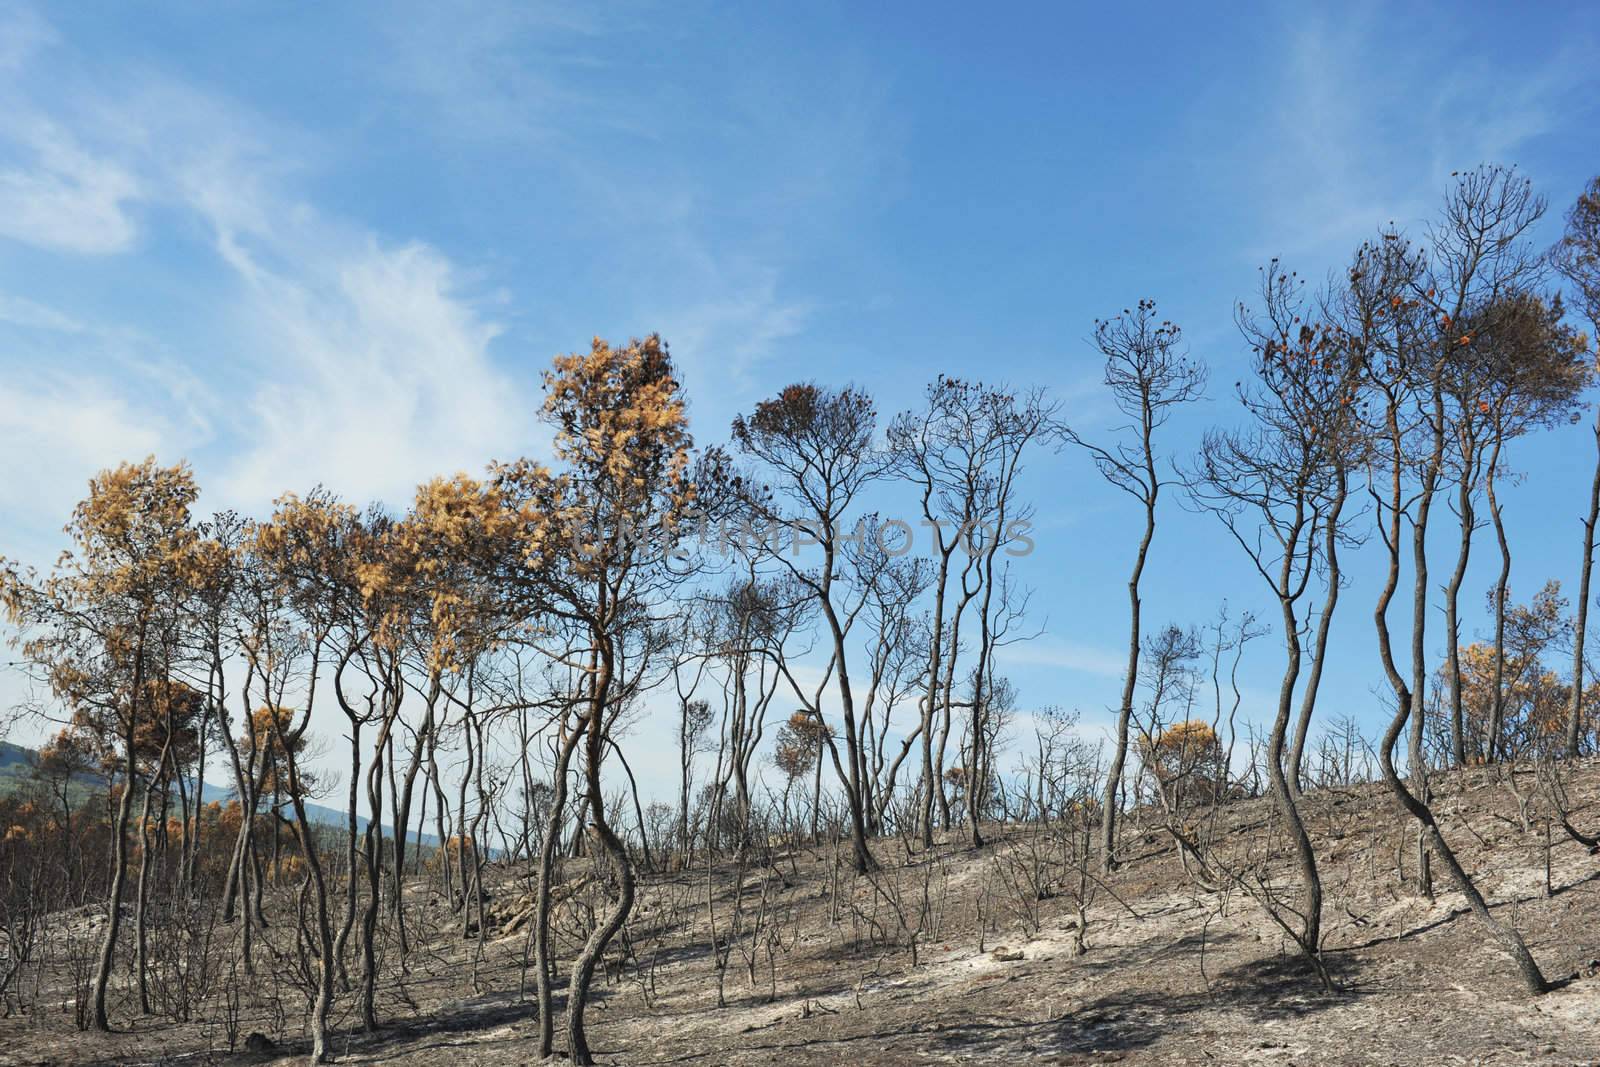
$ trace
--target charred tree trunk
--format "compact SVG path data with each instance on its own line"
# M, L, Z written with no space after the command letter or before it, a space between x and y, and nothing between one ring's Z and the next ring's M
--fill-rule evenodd
M110 1028L106 1007L107 990L114 958L116 942L120 932L122 902L126 878L127 858L127 825L131 812L133 784L137 772L132 735L125 738L128 754L125 764L125 781L115 814L115 826L113 834L112 877L107 925L99 956L93 984L93 1028L108 1033Z
M1311 663L1295 729L1287 774L1290 793L1297 801L1300 797L1303 779L1303 759L1313 713L1326 660L1332 618L1338 602L1342 576L1338 555L1339 525L1341 515L1348 496L1348 471L1342 467L1338 470L1336 485L1324 523L1324 556L1327 568L1327 592L1314 640Z
M1108 771L1102 805L1100 843L1103 871L1110 872L1115 866L1116 826L1120 804L1120 788L1127 755L1129 727L1133 712L1140 649L1141 609L1139 584L1154 534L1156 495L1153 491L1145 501L1145 525L1128 585L1130 612L1130 625L1128 658L1112 758ZM1152 487L1155 483L1153 460L1149 465Z
M1412 718L1414 696L1400 673L1393 656L1387 611L1399 583L1400 553L1400 471L1397 459L1392 472L1393 482L1385 506L1389 509L1390 521L1382 531L1389 553L1388 574L1374 611L1374 621L1383 668L1396 697L1396 710L1379 747L1379 763L1384 781L1405 811L1419 823L1424 850L1431 846L1466 899L1470 909L1505 953L1514 961L1527 988L1537 994L1550 988L1517 931L1498 922L1442 835L1427 802L1408 789L1394 765L1394 749ZM1391 404L1388 426L1391 443L1398 449L1399 437Z
M1408 750L1408 769L1416 800L1426 807L1431 797L1425 749L1425 714L1422 702L1428 674L1425 640L1428 605L1428 568L1426 538L1432 504L1443 465L1445 416L1443 394L1436 369L1432 390L1432 450L1423 474L1412 531L1412 550L1414 570L1411 643L1412 677L1408 710L1410 726ZM1419 837L1415 886L1418 893L1431 900L1433 893L1430 856L1424 835Z
M609 633L598 633L598 667L592 690L584 738L585 746L585 777L592 835L615 867L619 894L609 911L591 934L576 959L569 984L567 1025L569 1057L577 1067L587 1067L593 1063L584 1028L584 1016L593 975L609 944L627 920L634 902L635 878L632 863L626 849L609 824L602 790L601 767L607 734L606 712L611 701L614 660ZM607 606L602 600L601 616L604 620Z
M1475 445L1463 434L1462 449L1462 469L1457 491L1457 509L1460 520L1460 536L1455 566L1445 590L1446 638L1446 668L1450 702L1452 762L1458 768L1467 763L1460 654L1459 594L1468 566L1473 536L1477 523L1474 496ZM1491 512L1494 506L1491 488L1490 502Z
M1495 468L1500 447L1497 441L1487 478L1487 497L1501 558L1494 594L1494 629L1493 674L1491 689L1491 705L1486 743L1485 760L1492 763L1500 758L1500 743L1504 730L1505 696L1504 692L1506 608L1512 557L1496 492Z
M535 902L534 935L539 1023L539 1057L546 1058L553 1054L554 1026L553 990L554 966L550 943L550 916L555 857L558 850L567 795L569 766L577 745L586 733L585 722L581 719L569 732L562 723L552 780L552 794L546 826L541 840Z
M98 1031L109 1032L110 1028L106 1005L107 993L121 921L121 907L125 889L127 862L127 825L132 809L132 795L137 779L137 765L135 732L140 699L144 686L144 633L142 629L136 649L128 721L123 739L125 754L123 787L115 813L112 835L112 874L107 924L94 975L92 997L92 1026Z
M1586 624L1590 597L1596 525L1600 518L1600 409L1598 407L1594 429L1597 457L1588 510L1584 520L1584 545L1574 623L1574 657L1573 680L1569 703L1566 742L1566 749L1568 757L1577 757L1580 753L1583 713L1583 689Z
M313 892L316 911L317 983L310 1021L312 1040L311 1061L315 1063L330 1062L333 1057L329 1042L328 1026L334 995L335 976L339 965L339 955L336 951L326 883L316 837L306 810L304 795L293 746L287 742L277 716L272 716L272 726L287 772L290 801L296 816L295 829Z
M1301 928L1290 932L1325 988L1331 990L1333 983L1321 954L1321 933L1322 887L1314 850L1298 809L1294 788L1284 766L1286 737L1292 713L1294 692L1301 667L1302 653L1298 621L1292 597L1280 591L1280 603L1288 658L1280 688L1276 713L1268 744L1267 767L1273 795L1288 834L1294 845L1302 883ZM1294 561L1292 545L1286 552L1280 579L1282 589L1287 590L1291 584Z

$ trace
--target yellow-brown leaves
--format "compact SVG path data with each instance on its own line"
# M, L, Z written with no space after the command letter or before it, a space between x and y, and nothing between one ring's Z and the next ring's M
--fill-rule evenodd
M1192 764L1195 760L1220 747L1220 741L1209 723L1199 720L1190 720L1176 723L1160 731L1154 739L1148 743L1152 755L1159 761L1175 760L1181 764Z
M250 547L256 555L282 575L329 570L338 558L347 555L351 546L346 543L357 519L357 509L319 492L305 499L289 492L274 502L274 513L267 522L254 525L251 530Z
M161 777L172 767L188 767L198 755L200 721L206 700L201 693L179 681L158 678L147 681L143 711L133 725L136 756L149 772ZM166 770L161 769L164 750Z
M1512 650L1506 656L1500 671L1503 729L1524 729L1533 734L1555 738L1564 730L1569 687L1558 675L1533 659ZM1493 645L1475 641L1463 647L1459 654L1462 675L1461 688L1463 714L1469 734L1482 738L1489 728L1494 700L1496 671Z
M291 778L287 760L304 750L306 740L303 731L296 728L294 709L280 706L261 706L252 712L246 725L246 735L250 740L250 746L257 754L257 768L267 792L288 792ZM301 771L297 776L303 791L310 785L311 777Z
M392 645L425 616L422 634L431 669L453 671L498 639L495 580L498 565L525 552L521 539L530 525L523 508L513 505L499 481L484 482L460 474L432 480L419 488L413 508L404 519L388 528L358 570L361 593L377 623L379 640Z
M252 712L248 726L251 734L259 738L275 738L280 731L285 736L291 735L294 716L294 710L286 707L274 707L263 705Z
M73 554L79 574L96 583L104 595L153 596L155 584L180 573L190 564L187 557L198 538L190 523L190 508L199 493L187 463L162 468L152 456L138 464L125 463L91 478L89 495L77 507L66 529L74 542Z
M691 445L684 405L665 345L657 334L618 349L595 337L590 352L557 357L546 377L546 413L557 425L556 455L568 465L574 486L585 499L566 501L565 518L608 525L620 521L672 516L693 497L685 478ZM603 530L589 547L603 561L609 532Z
M190 521L190 509L199 492L186 463L165 467L149 459L100 472L90 482L88 495L75 509L66 529L72 544L44 580L8 565L0 569L0 596L12 621L23 631L22 649L48 679L55 695L90 727L110 737L120 732L130 720L149 713L142 706L157 699L148 682L160 672L153 667L152 648L174 640L188 590L185 584L197 565L198 533Z
M1226 781L1226 756L1220 739L1211 725L1203 720L1189 720L1172 724L1161 730L1152 738L1147 733L1140 741L1141 759L1163 787L1182 784L1181 792L1191 796L1196 787L1204 791L1221 787Z
M29 603L33 598L33 591L36 581L31 574L26 575L15 562L0 558L0 607L9 622L19 625L26 621Z

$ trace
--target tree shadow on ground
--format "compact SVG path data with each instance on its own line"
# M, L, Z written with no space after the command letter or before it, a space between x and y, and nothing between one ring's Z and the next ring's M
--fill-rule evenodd
M1344 980L1334 962L1328 962L1340 991L1328 993L1305 961L1293 955L1279 955L1249 961L1221 972L1203 990L1187 992L1138 991L1114 994L1087 1002L1055 1024L1053 1047L1060 1052L1124 1051L1147 1047L1162 1038L1191 1032L1200 1013L1231 1009L1257 1023L1302 1019L1366 994Z
M529 1044L533 1039L531 1026L538 1017L530 983L528 999L519 998L515 990L444 1003L429 1016L385 1023L375 1033L335 1029L329 1035L329 1046L338 1059L353 1053L368 1055L390 1051L410 1055L430 1050L440 1051L454 1047L471 1047L482 1052L497 1042ZM466 1040L452 1040L453 1036L512 1024L530 1024L516 1033L496 1039L480 1034ZM279 1043L266 1059L310 1053L310 1041L299 1039ZM564 1022L565 986L554 998L558 1043ZM252 1057L243 1052L234 1054L227 1062L251 1063Z
M1245 963L1216 974L1206 988L1187 992L1132 991L1097 998L1078 1005L1058 1019L1037 1022L1002 1018L979 1002L959 1013L947 1013L937 1022L919 1019L886 1024L881 1014L868 1023L868 1013L847 1013L831 1021L856 1032L825 1032L768 1042L744 1037L741 1048L775 1053L838 1047L843 1055L876 1063L891 1060L871 1058L892 1053L911 1063L943 1056L987 1057L1002 1052L1066 1055L1136 1051L1166 1040L1195 1034L1207 1017L1220 1011L1240 1014L1257 1023L1305 1018L1365 994L1357 987L1328 994L1305 962L1294 956L1274 956ZM706 1055L704 1048L652 1060L660 1064L696 1061Z

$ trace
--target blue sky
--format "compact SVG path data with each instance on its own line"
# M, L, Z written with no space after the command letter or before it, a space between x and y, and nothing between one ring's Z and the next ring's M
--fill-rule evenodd
M1170 427L1171 450L1190 452L1205 426L1236 418L1231 392L1243 350L1230 315L1270 256L1319 279L1386 221L1421 229L1452 170L1487 161L1517 163L1552 201L1543 239L1600 163L1600 9L1592 5L1102 5L836 5L352 4L285 9L267 4L0 5L0 552L43 563L60 547L59 527L94 469L149 453L193 460L209 507L260 513L276 494L322 482L350 498L403 505L419 479L544 448L535 416L540 368L590 339L662 331L683 366L699 441L723 441L731 416L795 378L867 387L886 415L908 405L936 373L1048 386L1087 435L1111 425L1088 335L1094 319L1153 296L1214 369L1210 401ZM1076 706L1097 730L1117 695L1134 511L1078 456L1039 455L1027 477L1040 511L1039 549L1022 564L1045 635L1011 656L1023 703ZM1576 580L1579 512L1593 457L1580 426L1519 443L1510 461L1526 475L1507 506L1517 553L1513 592L1525 596L1547 577ZM1185 513L1170 501L1145 585L1148 619L1203 622L1223 599L1266 613L1265 589L1212 519ZM1372 554L1356 554L1324 709L1377 723ZM1467 584L1468 635L1478 634L1492 548L1485 540ZM1247 670L1253 694L1275 687L1275 646L1259 642Z

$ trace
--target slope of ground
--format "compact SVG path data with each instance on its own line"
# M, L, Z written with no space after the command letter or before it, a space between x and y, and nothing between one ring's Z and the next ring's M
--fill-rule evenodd
M1600 859L1556 830L1547 853L1544 823L1523 827L1514 793L1485 770L1441 778L1435 800L1442 824L1502 920L1516 924L1557 989L1540 997L1523 993L1511 966L1442 878L1434 901L1411 895L1397 874L1414 870L1414 832L1379 786L1319 792L1306 801L1327 887L1328 956L1339 990L1323 991L1260 905L1241 891L1207 892L1188 879L1162 831L1133 827L1134 859L1092 894L1081 955L1075 954L1077 912L1071 887L1059 878L1044 895L1017 891L1018 874L1032 869L1041 834L1030 827L995 827L993 843L974 853L951 841L924 855L893 839L875 843L886 870L872 879L852 876L839 848L777 850L768 866L674 872L645 878L627 953L609 963L589 1015L589 1038L599 1061L620 1064L882 1064L1039 1062L1061 1064L1593 1064L1600 1058ZM536 1058L523 883L501 871L488 939L471 938L431 885L415 885L409 909L418 945L408 974L391 973L383 989L384 1030L371 1036L350 1031L349 997L341 998L339 1062L523 1064ZM218 1024L158 1025L109 1036L77 1035L67 1015L44 1013L0 1022L0 1063L223 1063L230 1059ZM253 1029L272 1042L249 1062L293 1062L305 1049L292 996L280 989L275 1008L259 987L234 1024L236 1048ZM1250 799L1226 805L1219 841L1268 841L1271 804ZM1600 767L1590 762L1567 783L1576 822L1600 823ZM915 963L896 914L914 913L920 928ZM737 885L745 893L738 936L728 939ZM707 916L714 917L727 964L719 974ZM1269 885L1290 890L1286 867L1268 865Z

